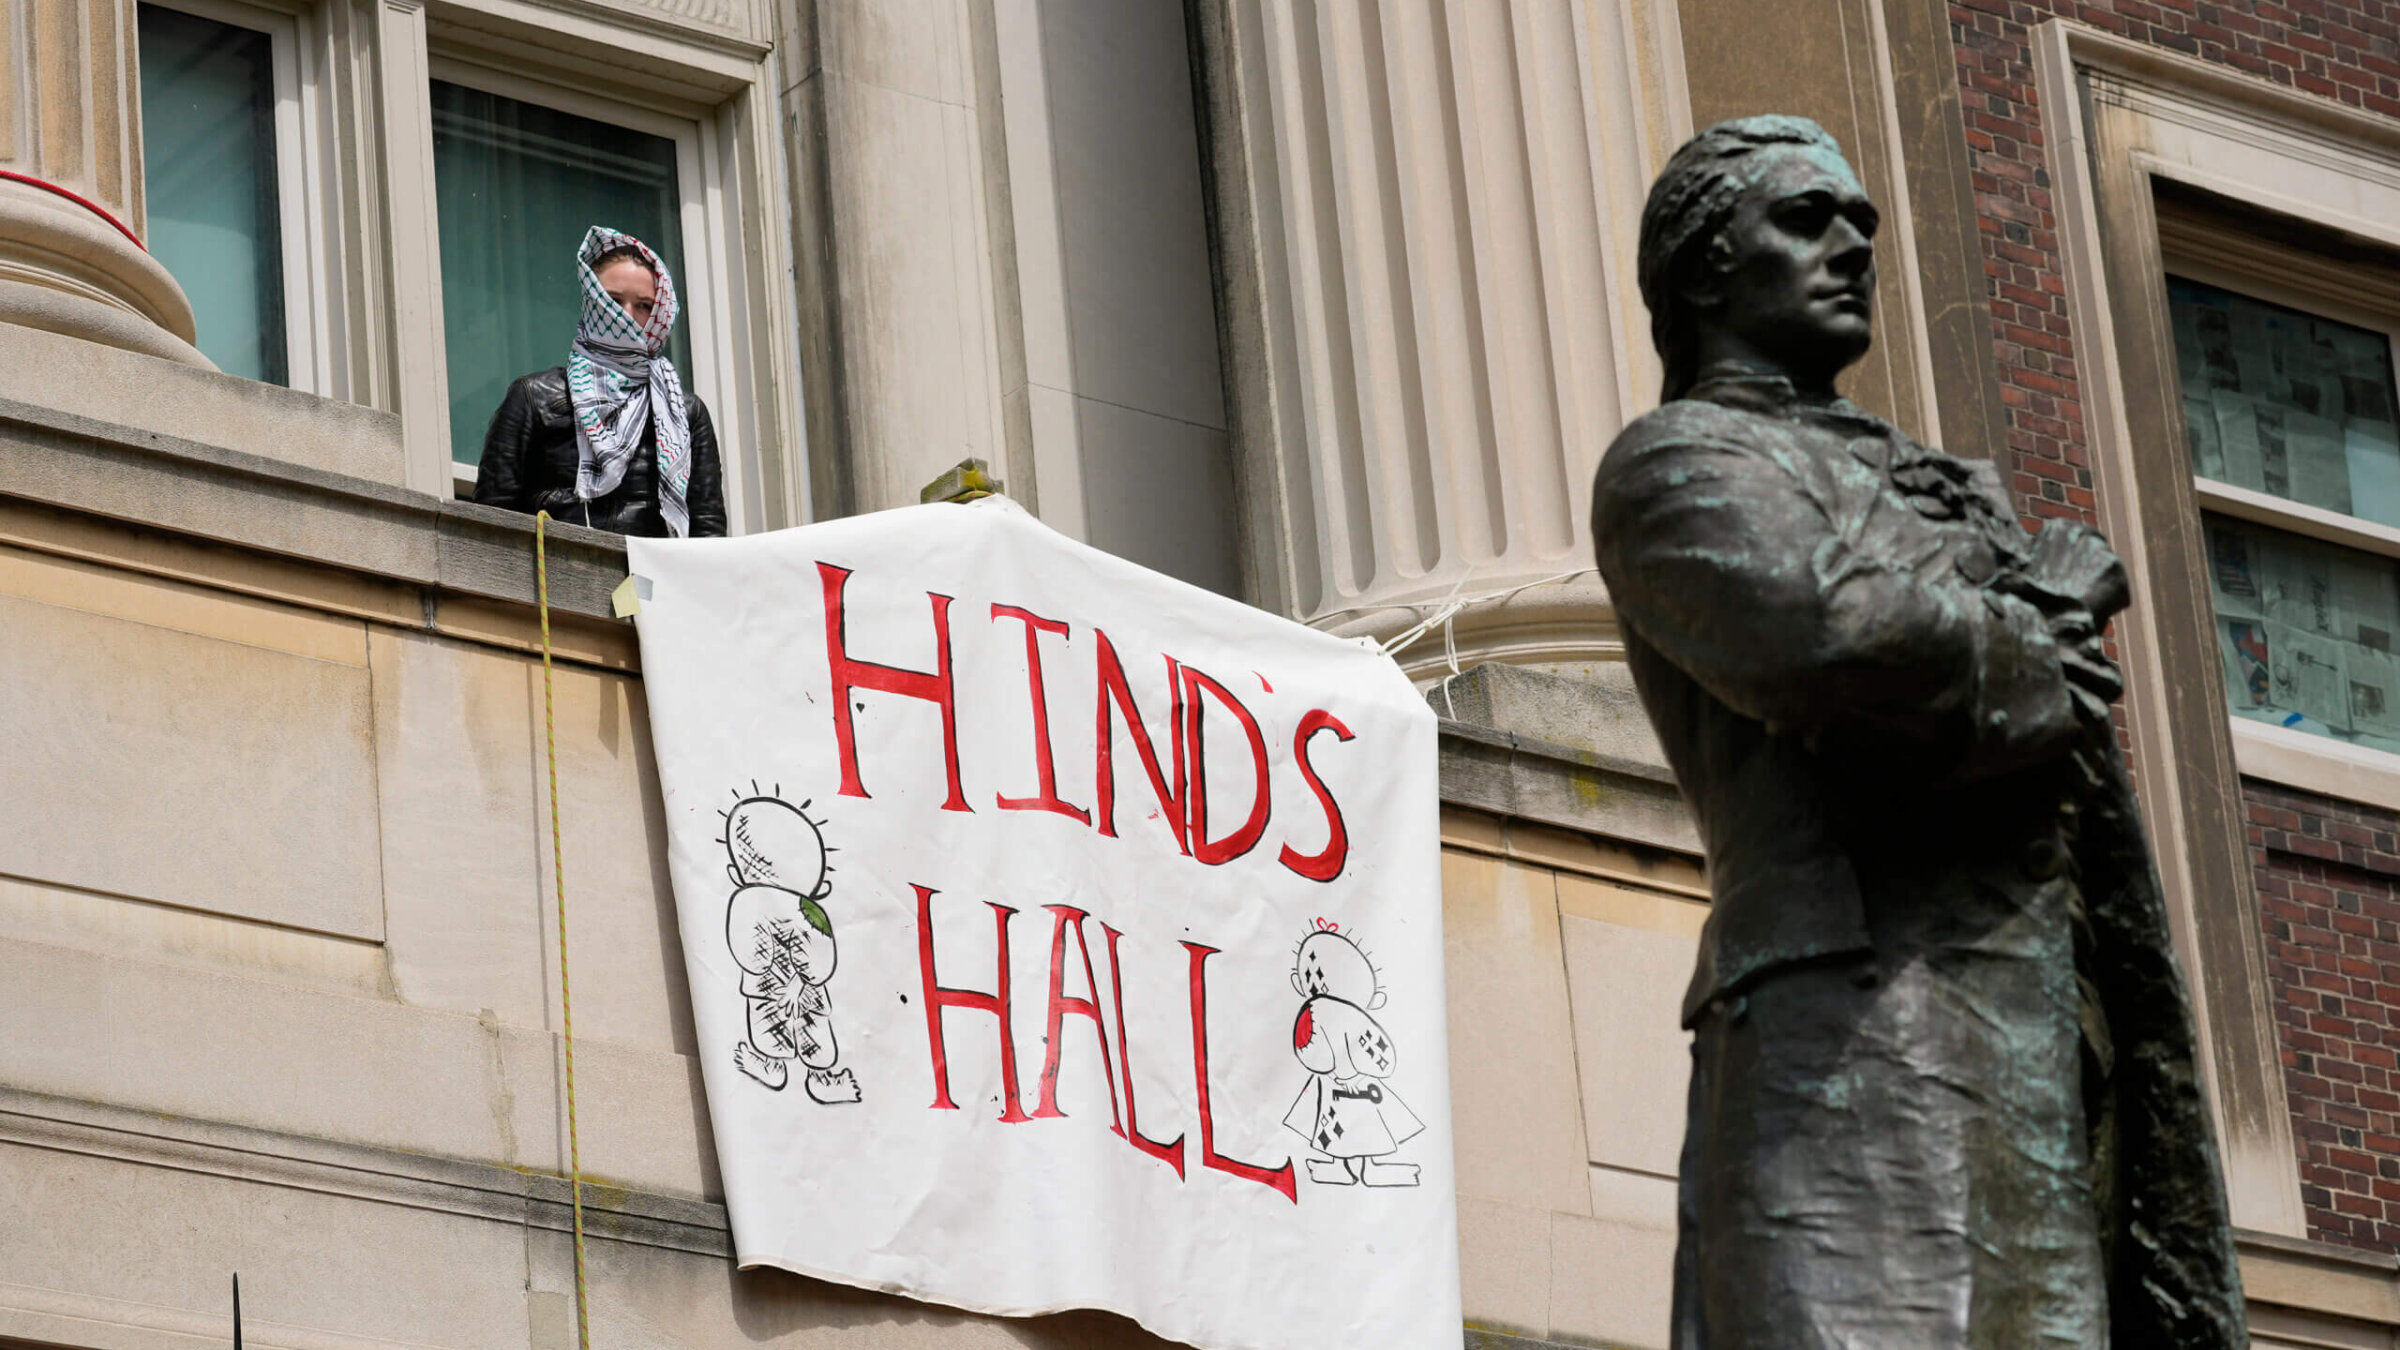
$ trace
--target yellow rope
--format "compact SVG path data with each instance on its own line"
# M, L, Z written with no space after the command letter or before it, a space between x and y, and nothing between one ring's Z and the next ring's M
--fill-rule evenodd
M545 732L549 785L553 863L558 921L558 949L565 1070L565 1089L570 1151L570 1170L574 1241L573 1256L579 1350L590 1350L585 1238L576 1111L575 1069L567 943L567 918L561 834L545 535L548 512L536 512L537 582L542 643Z

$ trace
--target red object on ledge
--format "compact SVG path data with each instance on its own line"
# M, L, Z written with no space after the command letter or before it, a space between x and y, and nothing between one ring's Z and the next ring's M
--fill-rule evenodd
M0 179L22 183L50 192L77 204L97 215L122 234L139 249L147 252L145 245L125 224L105 208L75 192L45 180L17 172L0 169Z

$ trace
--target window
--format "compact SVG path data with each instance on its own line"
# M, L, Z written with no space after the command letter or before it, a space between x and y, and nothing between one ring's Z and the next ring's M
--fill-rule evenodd
M2380 529L2400 545L2400 439L2389 333L2181 275L2168 277L2168 296L2192 471L2199 477L2217 645L2230 711L2237 717L2400 753L2400 562L2386 552L2346 545Z
M276 51L271 32L176 9L143 3L138 18L148 249L179 282L193 306L199 349L222 370L257 380L287 384L290 366L284 298L284 243L281 226Z
M644 237L674 267L685 313L669 350L693 395L707 401L725 455L727 507L742 529L806 515L801 397L786 374L799 366L771 15L740 8L754 53L735 54L715 20L683 14L588 14L565 26L495 21L488 4L356 4L311 0L140 0L124 39L139 42L149 245L195 303L199 347L224 370L400 415L399 460L364 466L320 446L294 447L297 462L337 461L392 485L445 496L472 483L486 425L510 379L564 362L577 319L574 251L588 225L602 222Z
M436 79L430 91L452 459L461 483L471 483L490 418L515 377L563 364L577 328L580 307L576 252L589 225L604 224L640 237L660 255L676 279L683 308L668 349L688 387L696 380L690 355L696 277L685 267L678 146L675 139Z

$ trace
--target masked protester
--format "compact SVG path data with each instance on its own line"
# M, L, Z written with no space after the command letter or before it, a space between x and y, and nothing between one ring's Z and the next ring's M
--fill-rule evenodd
M596 225L587 232L578 253L582 317L566 364L514 380L490 424L473 500L628 535L709 537L726 533L720 459L709 411L698 399L687 395L665 348L680 307L672 276L654 252L637 238Z

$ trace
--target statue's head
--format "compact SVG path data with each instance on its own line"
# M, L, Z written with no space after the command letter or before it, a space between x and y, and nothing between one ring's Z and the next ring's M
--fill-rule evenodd
M1811 120L1771 114L1726 121L1701 132L1675 153L1651 190L1640 225L1639 286L1652 316L1652 337L1666 367L1664 400L1687 393L1703 361L1737 355L1779 370L1805 386L1830 386L1833 376L1863 356L1870 346L1874 276L1872 241L1879 215L1832 137Z

